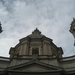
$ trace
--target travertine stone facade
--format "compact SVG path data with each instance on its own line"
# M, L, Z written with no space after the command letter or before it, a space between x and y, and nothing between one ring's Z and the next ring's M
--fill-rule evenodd
M45 36L46 35L41 34L41 33L37 28L31 33L33 34L28 35L28 36L21 39L20 39L18 44L14 47L13 48L11 47L9 52L10 56L10 58L6 58L0 57L0 63L1 61L0 66L1 64L0 69L0 75L75 75L75 56L67 57L62 57L63 51L64 50L60 47L57 47L53 42L53 40Z

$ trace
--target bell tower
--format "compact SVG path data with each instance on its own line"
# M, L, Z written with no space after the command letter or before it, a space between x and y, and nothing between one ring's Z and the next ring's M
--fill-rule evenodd
M74 47L75 45L75 19L74 17L72 23L71 21L71 26L69 31L71 32L74 38Z

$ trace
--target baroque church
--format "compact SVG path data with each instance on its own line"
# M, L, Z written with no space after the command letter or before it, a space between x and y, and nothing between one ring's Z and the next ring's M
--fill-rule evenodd
M33 33L19 40L19 42L15 47L11 47L9 51L10 57L8 58L4 57L0 57L0 75L75 75L75 55L69 57L65 57L61 56L63 55L63 50L62 48L57 46L54 44L52 39L47 37L41 33L41 30L40 32L37 28L32 32ZM74 19L71 24L70 31L74 36L75 34L75 19ZM1 33L2 32L2 28L1 28L0 29ZM0 28L1 26L0 24Z

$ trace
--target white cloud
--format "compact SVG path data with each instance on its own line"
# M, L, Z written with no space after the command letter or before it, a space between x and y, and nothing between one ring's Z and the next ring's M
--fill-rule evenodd
M70 24L72 20L73 17L75 17L75 0L65 0L67 1L63 0L1 0L0 3L0 20L2 23L3 31L4 29L3 33L0 34L1 35L0 38L1 43L0 44L0 51L1 49L0 55L4 56L8 56L8 52L10 47L15 46L18 42L19 39L28 35L37 27L40 29L43 34L51 38L57 46L61 46L63 48L64 52L64 56L74 55L75 53L75 51L73 45L73 37L69 32Z

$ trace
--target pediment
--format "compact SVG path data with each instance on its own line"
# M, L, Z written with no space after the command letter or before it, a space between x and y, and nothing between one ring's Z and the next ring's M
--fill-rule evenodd
M46 72L52 70L54 70L49 68L36 64L31 64L31 65L20 67L22 68L14 69L17 70L22 71L25 72L23 71L28 72Z
M58 67L51 65L40 62L34 61L36 62L33 61L31 62L30 62L22 64L12 67L8 68L9 71L13 71L24 72L51 72L58 71L62 71L62 69Z

